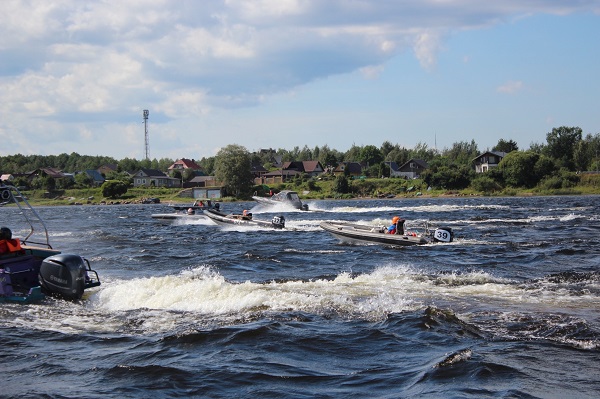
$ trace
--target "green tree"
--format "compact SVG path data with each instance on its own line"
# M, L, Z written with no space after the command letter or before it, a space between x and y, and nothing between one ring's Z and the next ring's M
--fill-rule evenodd
M115 198L119 197L123 195L127 192L128 188L127 184L119 180L106 180L101 187L102 193L103 196L109 198Z
M412 150L409 151L409 155L405 162L412 158L417 159L421 159L427 161L434 159L438 152L434 149L430 149L426 143L418 142ZM477 147L475 144L475 150Z
M294 160L302 161L306 161L313 160L313 154L311 150L309 149L307 145L305 145L302 149L302 150L298 152L297 158Z
M574 153L577 145L582 138L582 129L578 127L567 127L563 126L558 128L553 128L551 133L547 133L547 139L546 154L557 160L561 167L566 167L570 170L575 170Z
M591 170L596 170L592 166L595 160L597 162L600 151L600 134L593 135L589 134L586 137L577 143L574 150L573 159L575 164L576 170L582 171Z
M453 163L465 165L471 165L472 160L476 157L479 153L477 145L473 139L470 143L466 142L458 142L454 143L451 149L447 149L443 151L443 155L448 158L449 161Z
M380 149L381 153L385 160L386 159L387 159L388 154L393 150L394 150L394 146L391 142L387 141L384 141L380 147Z
M436 165L424 171L421 177L430 187L439 187L445 189L450 189L454 190L467 188L471 183L471 182L474 177L474 171L469 165L445 165Z
M508 140L500 139L496 145L492 149L492 151L497 151L502 152L509 153L513 151L517 151L518 147L516 142L512 140Z
M378 166L384 159L380 150L376 146L372 145L365 145L360 151L359 157L359 161L362 161L367 163L369 167Z
M341 194L345 194L349 192L349 185L348 178L344 175L338 175L335 180L334 183L333 188L334 192Z
M214 170L215 158L214 156L212 157L207 157L209 158L204 157L200 160L198 164L200 165L206 174L210 176L214 174Z
M237 197L249 195L253 184L252 180L251 165L251 158L249 153L244 146L232 144L221 149L217 154L215 158L215 177L222 182L227 192L232 194Z
M351 147L344 155L343 161L350 162L357 162L361 159L360 158L361 147L357 146L354 143Z
M540 176L536 173L535 166L541 155L530 151L520 152L522 151L513 151L505 156L499 164L498 167L502 171L504 180L508 185L515 187L525 187L530 188L535 186L540 179Z
M471 185L475 190L480 192L487 193L492 193L498 191L502 188L500 184L494 179L486 174L481 174L473 179Z
M88 175L88 174L84 172L82 173L77 173L74 178L75 182L77 188L88 188L93 186L94 182L93 178Z

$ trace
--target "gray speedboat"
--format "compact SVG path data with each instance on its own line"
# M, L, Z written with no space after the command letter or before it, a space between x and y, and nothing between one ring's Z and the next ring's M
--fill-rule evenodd
M432 231L426 228L426 232L424 234L402 230L399 234L388 234L386 226L373 226L343 222L325 221L320 223L320 227L330 233L341 241L349 243L367 243L380 244L399 247L428 244L435 242L449 242L453 241L454 235L452 229L447 227L438 228Z

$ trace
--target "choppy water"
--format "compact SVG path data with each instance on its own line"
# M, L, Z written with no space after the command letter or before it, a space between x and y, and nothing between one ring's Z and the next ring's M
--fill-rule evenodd
M291 230L282 231L243 227L223 228L207 222L162 224L150 218L151 213L170 212L166 205L83 207L50 207L38 209L49 227L54 248L87 256L104 283L76 304L50 299L36 305L0 304L1 392L2 397L117 398L131 397L288 398L596 398L600 396L600 196L577 197L476 198L322 201L308 201L313 212L260 208L253 203L224 204L225 211L251 210L256 218L267 219L283 213ZM317 226L321 220L350 220L363 223L386 224L395 214L405 218L409 227L419 228L425 222L452 227L457 235L454 243L395 249L378 246L345 246ZM12 209L0 207L0 220L20 235Z

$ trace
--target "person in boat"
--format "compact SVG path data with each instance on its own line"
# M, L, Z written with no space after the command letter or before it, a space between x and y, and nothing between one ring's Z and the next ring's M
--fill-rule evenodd
M20 240L16 238L12 239L12 232L9 228L5 227L0 227L0 254L13 253L17 253L24 252L20 244Z
M243 210L242 215L242 219L251 220L252 218L252 213L251 213L247 210Z
M188 208L187 213L189 215L193 215L195 214L195 210L192 208Z
M401 218L398 216L394 216L392 219L392 223L388 228L386 233L389 234L404 234L404 226L405 220Z

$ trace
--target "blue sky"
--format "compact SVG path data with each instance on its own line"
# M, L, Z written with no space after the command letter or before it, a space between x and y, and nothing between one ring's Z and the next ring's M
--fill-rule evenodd
M199 158L215 155L222 146L239 144L250 150L324 146L346 152L352 145L380 145L385 141L411 148L420 143L443 150L456 142L474 140L482 151L492 147L501 139L516 141L520 149L528 149L531 143L545 143L546 134L558 126L579 126L585 134L599 134L600 0L507 0L495 2L473 0L371 1L298 0L150 1L2 0L0 8L0 155L77 153L143 159L145 155L142 109L149 109L149 146L151 158Z

